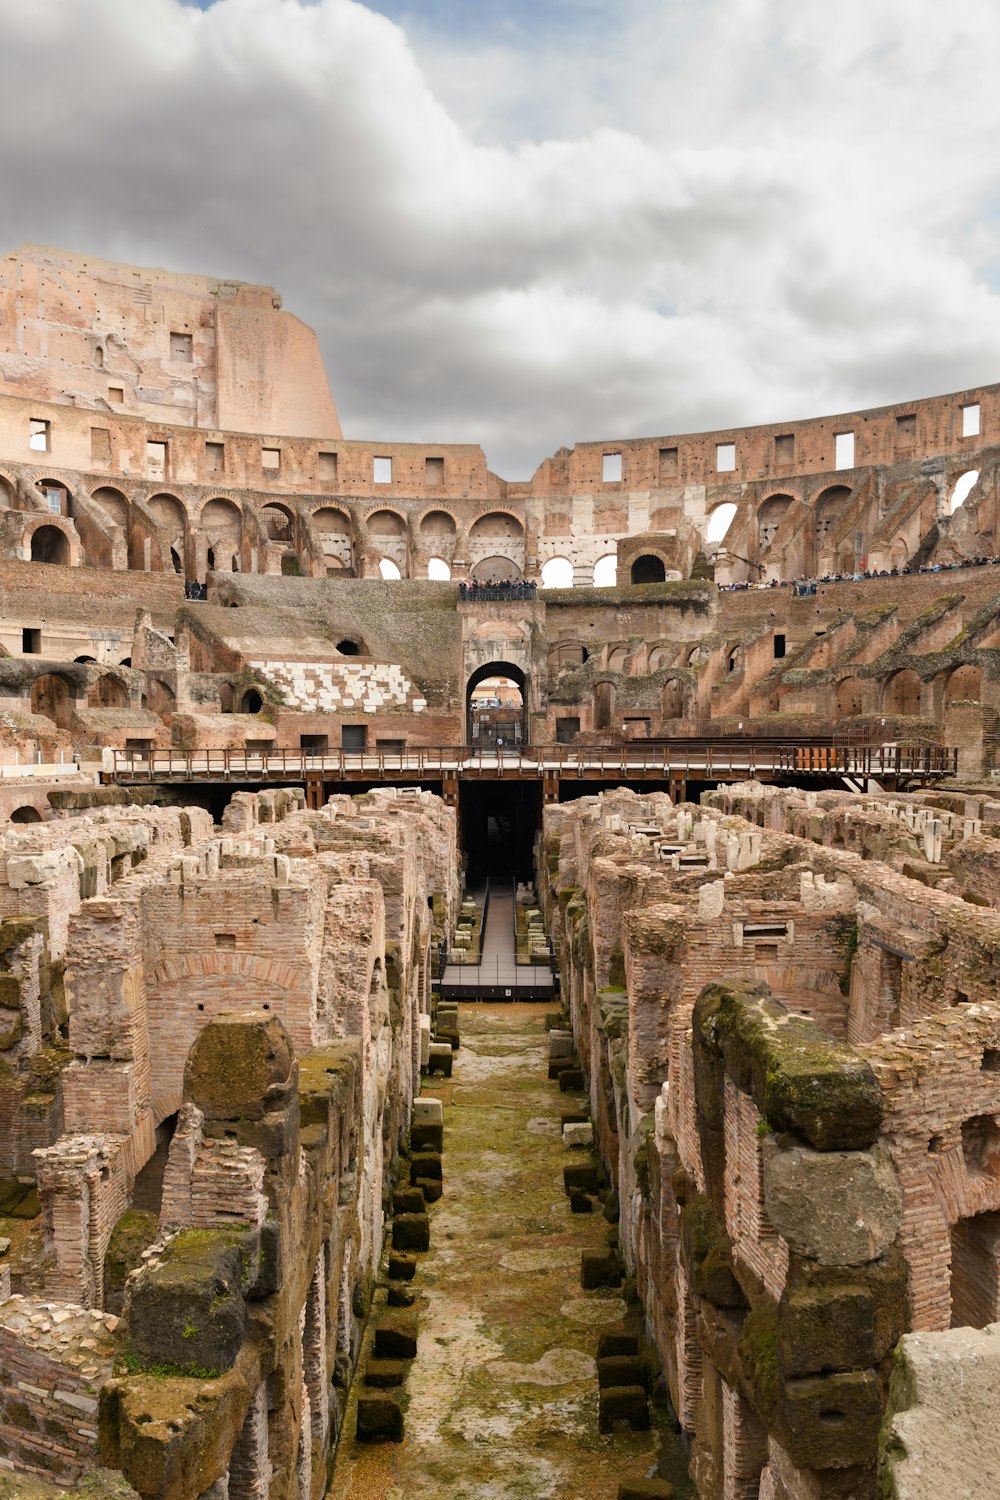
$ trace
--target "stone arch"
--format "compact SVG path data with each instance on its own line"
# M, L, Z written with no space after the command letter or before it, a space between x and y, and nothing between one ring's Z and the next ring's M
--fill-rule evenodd
M32 683L30 697L31 711L51 720L60 728L69 729L74 710L73 686L69 678L58 672L39 674Z
M863 690L861 680L853 676L849 676L840 680L837 686L835 712L837 718L855 717L863 713Z
M165 718L174 712L176 705L176 695L168 683L158 678L149 678L147 682L144 704L149 710L158 715Z
M382 557L378 561L378 568L379 576L385 581L400 581L402 578L402 572L398 564L392 558Z
M887 714L914 717L919 716L921 709L922 683L918 673L911 669L903 669L893 674L885 681L882 691L882 710Z
M607 661L608 670L619 672L624 672L630 652L626 646L616 646L609 651Z
M25 803L14 809L10 814L10 822L14 824L30 824L42 821L41 814L37 808L29 803Z
M616 701L616 692L615 685L610 682L605 681L596 683L593 694L593 724L595 730L612 729L614 720Z
M528 685L526 674L522 668L511 662L500 660L496 660L482 664L471 673L467 681L465 692L467 735L470 744L473 739L473 719L472 696L476 688L486 679L494 677L507 678L516 685L521 695L522 718L520 738L526 739L528 719L527 713Z
M511 559L498 555L491 555L475 563L470 572L471 581L482 583L493 581L504 583L514 583L523 581L523 573L518 564Z
M961 664L953 669L947 678L945 686L945 703L962 701L981 702L982 680L981 668L973 664Z
M617 570L618 562L616 553L609 553L599 558L595 563L593 573L593 587L612 587L617 585Z
M668 645L661 644L651 648L648 659L648 669L650 673L655 672L671 665L676 648Z
M814 508L815 522L815 540L818 555L825 548L842 517L852 494L850 487L842 485L834 485L826 488L817 497Z
M428 546L441 546L441 539L453 541L457 535L457 527L454 517L448 512L438 507L424 513L420 519L418 529L421 543Z
M366 526L369 536L372 540L384 538L394 539L405 538L407 529L405 517L396 511L383 506L367 515Z
M523 537L524 528L519 518L511 512L502 510L493 510L483 514L474 521L469 530L470 539L477 540L488 538L511 538L518 539Z
M47 523L38 526L31 532L30 545L30 556L32 561L60 565L69 565L71 561L71 549L69 539L63 529Z
M128 690L120 678L111 673L104 673L95 681L90 684L87 691L87 706L93 708L127 708L129 704L129 695Z
M107 485L96 488L91 494L91 498L111 522L127 534L130 514L130 507L127 497L118 489Z
M662 558L652 553L647 553L641 555L633 560L630 570L630 584L637 585L664 582L666 577L666 568Z
M239 712L243 714L259 714L264 706L264 699L259 687L250 687L242 695L239 706Z
M451 568L446 559L437 556L433 556L428 559L427 572L428 579L436 581L449 581L452 575Z
M468 534L468 555L473 568L473 577L479 581L488 576L513 582L521 579L525 558L524 530L521 522L516 516L504 510L491 510L480 516L473 522ZM507 570L501 574L497 561L502 557L517 568L516 574ZM487 569L481 568L483 563L491 563Z
M318 540L327 574L352 568L353 556L352 546L353 525L350 517L341 507L326 505L318 508L312 513L310 520L314 535Z
M260 509L260 520L267 539L271 541L289 543L294 540L294 512L288 506L277 501L267 501Z
M725 539L730 530L737 513L737 505L731 501L726 501L715 506L708 514L706 519L705 540L707 545L714 546L721 544Z
M758 509L757 515L759 548L762 554L768 551L787 512L792 503L794 497L786 493L776 493L767 497Z
M12 481L0 471L0 510L5 510L15 508L14 504L16 489Z
M188 514L183 504L176 496L164 492L152 496L146 503L156 522L167 534L171 544L182 543L186 537L188 524Z
M69 517L72 513L72 504L69 488L63 481L48 477L39 479L34 486L42 496L45 503L44 508L51 515Z
M561 556L556 556L548 559L544 564L541 571L541 588L565 589L573 586L573 564L568 558Z
M671 677L664 685L661 700L661 709L662 717L666 720L679 718L683 716L683 684L679 678Z
M889 566L901 569L905 567L909 559L909 547L904 537L898 536L892 541L889 558Z

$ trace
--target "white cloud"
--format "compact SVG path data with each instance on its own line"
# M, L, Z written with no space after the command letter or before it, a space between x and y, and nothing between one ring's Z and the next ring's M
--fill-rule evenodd
M415 23L411 34L354 0L222 0L203 12L172 0L6 0L0 8L0 84L6 104L0 158L7 243L38 240L99 254L273 282L289 307L318 327L347 434L483 442L493 468L518 478L563 442L786 418L946 390L999 376L1000 299L990 280L998 261L999 95L990 76L1000 40L1000 12L990 0L943 8L938 0L841 0L836 8L785 0L620 0L589 4L579 32L512 30L511 41L448 38Z

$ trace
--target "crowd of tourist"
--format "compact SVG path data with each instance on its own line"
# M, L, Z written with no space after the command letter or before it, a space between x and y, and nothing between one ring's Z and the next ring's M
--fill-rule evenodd
M537 585L533 582L503 582L495 580L489 580L484 582L459 582L459 598L463 601L475 602L532 600L536 597Z
M792 580L746 581L717 585L721 592L759 591L790 587L795 595L802 597L816 595L817 585L939 573L1000 564L1000 556L990 556L964 560L952 563L939 563L916 566L908 565L886 569L866 569L853 572L839 573L828 572L816 578L796 578Z
M196 580L185 580L184 593L185 600L190 601L207 601L208 594L207 587L207 583L201 583Z

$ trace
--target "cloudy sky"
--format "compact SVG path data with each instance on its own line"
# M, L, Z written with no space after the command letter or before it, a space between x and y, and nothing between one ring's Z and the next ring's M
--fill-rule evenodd
M492 467L508 478L527 477L545 455L574 440L659 434L803 416L954 390L1000 377L1000 94L1000 5L988 0L418 0L0 0L0 199L5 247L32 240L125 260L271 283L319 333L347 436L482 442Z

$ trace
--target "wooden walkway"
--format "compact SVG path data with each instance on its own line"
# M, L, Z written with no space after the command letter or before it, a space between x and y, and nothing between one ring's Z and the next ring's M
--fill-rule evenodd
M550 965L519 965L517 961L514 927L514 896L512 890L494 889L490 896L479 964L447 964L440 986L442 998L474 1000L526 1000L547 998L555 992L556 985Z

